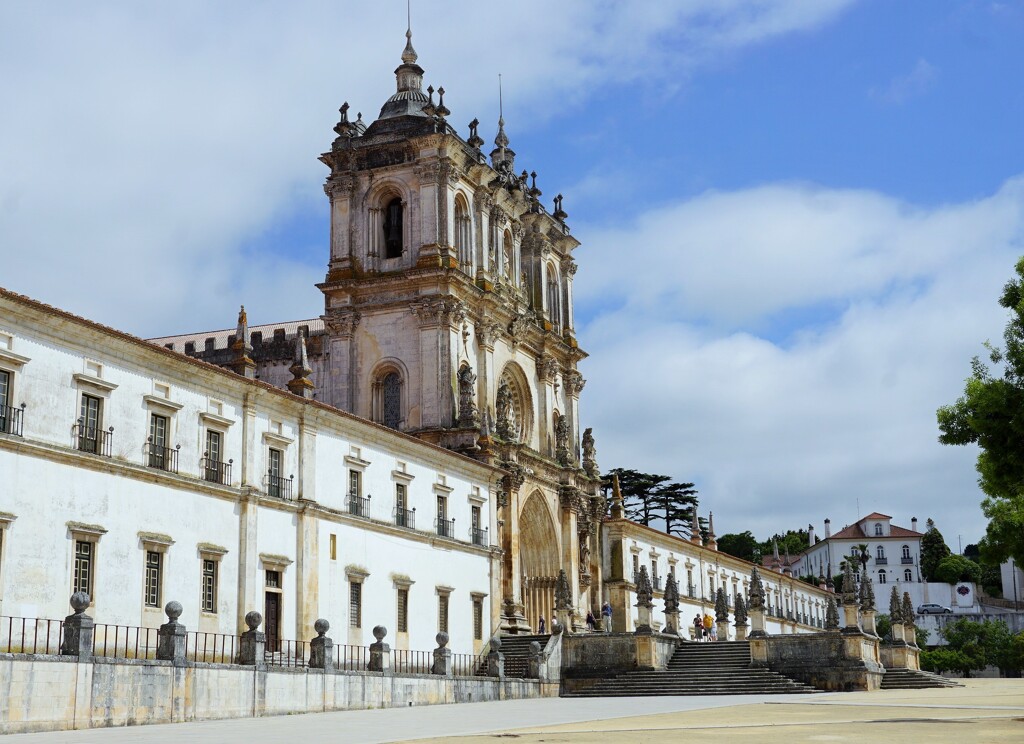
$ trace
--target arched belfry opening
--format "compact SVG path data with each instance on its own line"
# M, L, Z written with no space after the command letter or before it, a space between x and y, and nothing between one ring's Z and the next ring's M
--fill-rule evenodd
M535 632L539 626L539 619L543 617L550 632L550 621L554 614L554 603L555 587L560 566L558 533L542 494L536 490L528 499L523 507L519 517L520 551L521 559L520 564L526 620Z

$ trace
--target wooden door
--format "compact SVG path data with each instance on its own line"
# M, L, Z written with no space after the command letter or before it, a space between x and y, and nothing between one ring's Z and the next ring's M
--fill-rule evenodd
M280 624L281 594L274 592L265 592L265 602L264 623L266 639L266 650L274 654L280 650Z

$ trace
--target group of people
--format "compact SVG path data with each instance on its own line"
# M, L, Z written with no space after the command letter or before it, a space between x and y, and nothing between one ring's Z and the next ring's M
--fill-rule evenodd
M606 601L601 608L601 615L603 619L603 628L604 632L611 632L612 609L609 602ZM592 611L588 611L585 620L588 631L593 632L597 631L597 621ZM546 634L548 626L543 616L539 618L537 630L538 634ZM552 617L550 622L552 629L557 621L556 617Z
M714 620L711 615L706 613L702 616L699 612L695 616L693 621L694 635L694 639L698 641L717 641L717 634Z

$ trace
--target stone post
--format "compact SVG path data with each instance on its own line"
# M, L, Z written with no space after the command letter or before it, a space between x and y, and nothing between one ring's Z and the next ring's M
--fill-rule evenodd
M734 622L736 634L735 638L739 642L747 639L747 611L745 602L742 595L737 594L735 601Z
M529 661L529 678L536 679L543 682L547 681L547 672L546 657L543 649L538 641L532 641L530 644Z
M258 629L264 619L258 611L251 611L245 615L244 619L249 630L241 634L239 646L238 665L261 666L265 664L265 647L266 635Z
M75 612L65 618L63 631L64 635L64 640L61 646L61 655L76 656L79 660L85 660L93 656L94 619L84 613L91 603L89 595L84 592L75 592L70 599L70 604Z
M449 635L444 632L438 632L435 637L438 646L433 652L433 662L431 668L431 674L447 676L452 676L453 672L452 661L452 651L447 646L449 639Z
M864 571L860 586L860 597L862 624L865 633L877 637L875 598L871 580Z
M719 587L716 592L716 601L715 605L716 619L716 631L717 641L726 643L729 639L729 617L727 601L724 588Z
M856 587L856 580L851 560L847 560L844 571L842 593L843 623L843 633L857 633L861 632L859 620L860 611Z
M169 621L158 628L158 639L156 655L157 660L171 660L175 666L184 666L186 659L186 626L177 621L183 610L182 605L176 601L166 603L165 612Z
M573 601L572 590L566 573L564 569L560 569L555 588L555 614L558 622L566 631L571 631L572 627L572 619Z
M666 622L665 627L661 630L664 634L679 636L679 601L678 586L675 579L674 574L670 573L667 579L665 591L663 599L665 607L664 613L666 618Z
M747 638L751 639L766 638L767 634L765 630L765 593L758 569L754 567L751 573L751 579L749 593L749 602L748 607L751 630Z
M387 629L383 626L379 625L373 628L372 633L376 641L369 646L369 660L367 666L368 671L385 672L390 672L391 668L391 656L389 644L382 642L387 633Z
M651 625L653 605L653 587L645 565L641 565L639 575L636 586L638 618L634 635L653 635L653 630Z
M314 629L317 633L317 637L311 640L310 647L309 668L322 669L326 672L332 672L334 667L333 640L325 635L331 626L326 619L320 618L314 622Z
M504 655L501 651L502 643L500 637L496 635L491 639L487 659L487 675L501 679L505 678Z

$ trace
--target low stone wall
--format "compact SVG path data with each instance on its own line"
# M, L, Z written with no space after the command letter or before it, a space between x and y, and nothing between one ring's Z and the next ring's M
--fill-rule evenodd
M678 637L658 634L652 635L637 635L630 633L567 635L562 639L562 692L575 692L586 688L602 679L626 672L642 670L664 670L677 647L679 641Z
M879 642L877 638L863 633L826 632L811 634L772 636L751 640L752 656L756 663L763 653L763 662L772 670L821 690L834 691L879 690L884 672L879 655ZM763 651L755 647L764 644Z
M0 734L162 723L313 712L558 696L558 684L532 680L390 674L367 672L327 672L315 669L252 668L234 665L196 664L175 667L171 662L105 659L77 662L59 656L0 654Z

